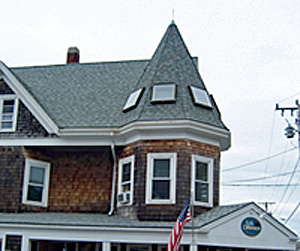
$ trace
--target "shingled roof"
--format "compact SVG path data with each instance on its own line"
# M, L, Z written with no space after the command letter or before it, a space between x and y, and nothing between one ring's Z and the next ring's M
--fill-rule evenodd
M211 97L212 109L195 105L191 97L188 86L191 85L207 91L194 62L176 26L173 22L168 28L151 60L144 60L113 62L90 63L14 68L9 69L36 100L59 128L99 128L120 127L136 121L154 121L189 120L213 126L227 130L221 119L217 106ZM156 103L151 102L151 93L154 84L173 82L176 86L176 102ZM125 112L123 110L124 104L131 93L141 87L145 89L140 101L135 108Z

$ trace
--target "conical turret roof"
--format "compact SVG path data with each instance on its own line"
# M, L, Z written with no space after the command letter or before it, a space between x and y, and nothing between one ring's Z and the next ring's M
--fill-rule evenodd
M190 90L190 86L196 87L207 92L206 88L200 75L194 60L191 56L176 25L173 22L168 28L157 48L148 65L139 80L135 89L142 88L146 88L139 103L136 108L127 112L136 118L132 120L147 121L176 120L190 120L226 129L221 119L220 114L216 105L211 97L209 98L212 105L210 108L197 105L193 102L192 96ZM174 83L176 87L175 102L151 102L151 98L153 94L153 86L168 83Z

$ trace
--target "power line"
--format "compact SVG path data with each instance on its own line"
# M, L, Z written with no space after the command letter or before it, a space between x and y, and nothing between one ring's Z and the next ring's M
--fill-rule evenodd
M287 100L295 97L299 95L300 93L300 92L299 92L295 93L295 94L280 101L277 103L281 103Z
M300 186L300 183L290 184L252 184L254 183L247 184L234 183L230 184L222 184L222 186L226 186L241 187L291 187Z
M300 203L299 201L297 205L292 212L285 221L285 224L289 223L288 222L293 216L296 212L300 205Z
M273 142L274 133L275 121L275 113L273 113L272 124L271 133L268 146L268 157L270 157L271 151L271 146L273 146L272 142ZM270 164L269 160L271 159L268 159L265 164L264 172L264 176L266 176L268 168L269 168L269 162ZM259 195L260 195L261 198L263 194L263 187L261 187Z
M286 194L288 189L290 186L290 185L295 173L300 160L300 157L298 158L293 170L287 185L286 186L286 187L283 194L282 195L281 199L280 199L278 204L274 211L275 212L278 208L279 206L282 202ZM279 214L280 214L283 209L284 208L282 208Z
M280 168L278 172L279 173L281 173L283 168L289 166L289 167L292 166L293 168L294 163L291 162L294 156L290 155L288 161L286 165L284 165L285 161L287 158L287 157L285 154L281 160ZM280 195L280 188L276 188L278 189L274 189L270 194L271 194L271 199L272 197L274 201L278 196L279 193ZM275 184L282 183L284 182L283 177L282 175L281 178L282 179L277 179L275 183ZM287 149L287 144L288 146L289 141L286 141L285 149ZM287 173L291 174L293 172L291 171ZM294 147L296 147L295 145Z
M294 171L289 171L291 172L286 172L272 175L261 177L255 178L243 179L235 180L224 183L225 184L230 184L236 182L245 182L258 181L270 179L279 177L288 175L292 173ZM295 171L298 172L300 171L300 170Z
M221 172L224 172L222 173L227 172L243 168L244 167L259 163L270 159L274 158L291 151L297 149L297 147L294 147L285 151L280 152L276 154L254 161L244 164L240 165L225 169Z

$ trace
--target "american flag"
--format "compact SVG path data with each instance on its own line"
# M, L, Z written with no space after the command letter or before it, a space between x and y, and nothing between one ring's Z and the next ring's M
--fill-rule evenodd
M169 239L167 250L168 251L177 251L179 250L181 238L182 238L183 230L185 223L190 221L191 220L190 211L189 206L190 208L190 201L188 201L185 206L178 218L173 229Z

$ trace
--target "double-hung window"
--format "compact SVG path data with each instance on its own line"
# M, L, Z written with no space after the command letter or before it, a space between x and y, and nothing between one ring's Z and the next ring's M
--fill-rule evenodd
M147 170L146 193L146 204L175 204L176 188L176 163L177 153L148 153L147 158Z
M0 95L0 132L10 132L15 131L16 127L17 113L18 103L18 99L14 96L16 95Z
M123 205L121 204L131 205L133 200L134 177L134 176L134 155L119 160L119 166L118 187L118 206Z
M25 164L24 180L23 189L23 203L26 204L37 206L47 207L48 201L49 180L50 170L50 163L42 161L34 160L30 159L26 159Z
M208 206L212 206L213 194L213 159L201 156L196 155L192 155L192 183L191 181L192 188L193 192L194 190L193 196L194 204L197 205Z

